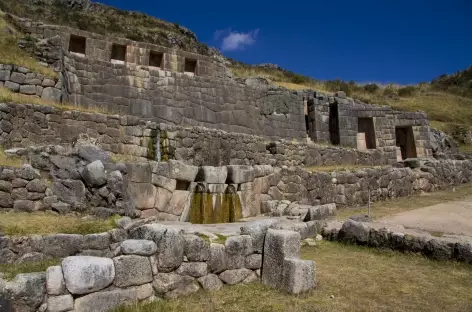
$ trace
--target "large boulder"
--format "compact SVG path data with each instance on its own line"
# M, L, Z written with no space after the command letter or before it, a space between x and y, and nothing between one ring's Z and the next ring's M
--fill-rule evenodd
M84 167L84 168L81 173L81 175L87 186L92 187L99 187L103 185L107 182L107 176L104 165L103 164L100 160L97 160L93 162Z
M292 294L299 294L311 290L315 287L315 266L314 262L310 260L290 259L285 259L284 263L283 272L283 282L282 289Z
M187 275L198 278L203 276L207 274L208 270L207 263L203 262L183 262L180 267L176 270L176 273L182 275Z
M70 311L73 309L74 305L74 300L72 296L68 294L69 295L55 296L49 296L47 302L48 312L63 312Z
M103 289L111 285L115 277L115 267L112 259L88 256L72 256L64 259L62 263L62 267L66 286L69 292L73 294L80 295L98 291Z

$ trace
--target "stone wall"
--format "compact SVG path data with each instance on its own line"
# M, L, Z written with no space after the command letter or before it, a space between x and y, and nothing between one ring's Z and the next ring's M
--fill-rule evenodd
M380 167L346 171L334 171L329 173L317 172L309 172L300 168L283 168L277 173L280 179L277 185L269 187L268 193L272 200L288 200L292 202L297 201L304 204L316 205L330 203L350 206L367 204L370 190L371 201L378 201L407 196L417 192L430 192L458 184L472 182L472 160L453 160L435 161L431 160L416 164L416 169L406 168Z
M339 145L346 147L357 148L357 135L359 131L358 122L359 118L371 118L374 126L375 144L375 149L379 150L388 155L389 163L395 163L397 158L396 153L396 140L395 127L406 127L411 126L414 134L416 153L418 157L432 157L432 148L430 134L429 122L425 113L421 112L402 112L394 111L390 106L381 106L366 104L356 100L347 98L343 92L337 92L333 97L319 92L314 92L314 94L308 96L307 104L308 106L308 133L311 138L318 142L330 142L333 130L330 124L330 114L336 113L338 117L335 123L339 129Z
M245 165L269 164L276 166L315 166L345 164L381 165L388 163L389 155L378 150L361 151L350 149L284 140L270 140L260 136L240 134L199 127L174 126L141 120L137 117L64 110L56 107L3 103L0 107L0 143L6 147L28 147L33 145L72 144L82 140L89 140L104 150L117 154L129 155L154 160L176 159L197 166L209 165L214 166L221 166L234 164Z
M39 97L45 100L56 102L60 102L62 95L62 81L44 76L44 75L32 72L26 68L13 65L8 65L0 64L0 88L3 87L13 92L31 96Z
M33 238L42 243L43 251L48 248L57 251L56 257L64 257L64 250L86 248L102 248L110 244L104 257L90 256L94 252L82 252L83 255L66 257L59 266L49 267L45 273L19 274L12 282L5 282L0 277L0 292L4 296L2 304L8 304L15 311L64 311L105 312L119 305L145 300L153 301L162 298L172 299L202 290L215 291L226 285L245 284L259 280L262 274L263 282L269 286L295 295L315 288L315 267L313 261L303 261L298 259L300 244L300 233L282 230L268 230L274 222L266 220L244 224L241 228L241 233L226 237L224 240L213 234L208 235L190 230L184 231L178 227L155 224L129 226L127 236L125 230L121 230L120 236L107 233L73 237L69 235L69 240L64 240L65 236L56 235L54 240L41 237ZM23 284L34 285L25 289ZM269 249L263 247L269 245L273 247ZM48 239L50 244L43 245Z
M472 264L472 241L470 237L454 235L445 235L438 237L434 237L430 233L418 230L408 229L398 225L389 225L378 223L359 222L352 220L348 220L341 225L335 224L324 228L322 232L324 237L330 240L336 240L344 242L368 246L381 249L387 248L404 252L412 253L419 253L427 257L437 260L453 260L463 262L468 264Z

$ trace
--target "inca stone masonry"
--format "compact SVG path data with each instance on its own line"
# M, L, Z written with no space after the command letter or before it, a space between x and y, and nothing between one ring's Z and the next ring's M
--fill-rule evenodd
M135 116L152 121L184 126L195 126L223 130L228 133L240 133L256 135L262 138L309 140L318 143L327 143L367 151L377 150L387 155L377 163L394 163L400 159L431 156L430 132L428 119L425 114L393 111L390 107L371 105L347 98L341 91L332 96L312 91L292 91L272 86L258 78L235 79L225 65L214 58L146 43L120 38L112 38L63 26L49 25L20 18L9 17L23 32L50 44L39 45L35 53L62 73L63 81L62 100L86 107L102 107L114 112ZM44 46L48 47L45 53Z

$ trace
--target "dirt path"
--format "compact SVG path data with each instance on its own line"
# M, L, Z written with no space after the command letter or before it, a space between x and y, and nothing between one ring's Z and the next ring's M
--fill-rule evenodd
M379 222L393 224L399 224L409 228L420 229L430 232L461 235L472 236L472 195L461 200L442 203L410 211L404 212L391 216L380 219Z

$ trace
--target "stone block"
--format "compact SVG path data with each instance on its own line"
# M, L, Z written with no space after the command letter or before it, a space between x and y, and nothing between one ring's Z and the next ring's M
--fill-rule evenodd
M227 257L225 249L225 246L222 244L218 244L212 243L210 246L210 257L208 261L209 271L215 273L219 273L225 271L227 268Z
M184 253L188 260L193 262L197 262L206 261L210 258L210 246L208 242L204 239L196 235L188 234L190 235L184 235Z
M83 250L92 249L102 250L105 249L109 248L111 242L110 235L109 233L99 233L95 234L91 234L85 235L80 248Z
M209 291L216 291L222 288L223 287L223 283L222 282L218 276L214 274L208 274L208 275L198 278L198 281L204 290Z
M188 165L180 161L173 160L169 160L168 165L169 163L169 177L173 179L189 182L194 182L198 172L198 167L190 165Z
M285 259L292 258L297 259L300 246L300 234L296 232L283 230L278 230L268 229L265 239L262 276L262 282L266 285L276 289L283 289L284 277L283 271Z
M66 286L69 292L73 294L80 295L86 294L104 289L105 288L112 284L115 277L115 270L113 260L108 258L103 258L88 256L72 256L64 259L62 263L62 267Z
M133 255L126 255L113 258L113 262L115 267L115 274L114 285L118 287L122 287L137 286L152 282L153 278L152 270L149 258L141 256Z
M86 184L91 187L99 187L103 185L107 182L107 176L104 165L103 164L100 160L97 160L89 164L82 170L81 175Z
M227 183L241 184L242 183L250 182L254 181L255 177L255 173L254 168L250 166L238 165L231 165L227 166L228 173L227 178Z
M126 240L121 243L120 247L123 254L130 255L151 256L157 252L157 245L153 241L147 240L136 240L130 239L132 240Z
M250 236L252 240L252 247L254 251L258 253L262 253L264 245L264 241L265 237L267 231L270 227L278 222L277 220L265 219L267 220L262 220L251 222L249 222L241 227L241 234Z
M244 268L240 268L242 269L227 270L223 272L219 275L219 278L225 283L230 285L234 285L243 282L247 277L251 275L252 271L248 269Z
M247 256L245 259L245 268L253 270L260 269L262 266L262 254L254 254Z
M8 70L0 70L0 81L6 81L10 80L11 72Z
M176 190L172 195L172 197L168 203L168 205L164 207L161 211L177 216L183 215L182 214L182 213L187 205L190 205L189 199L190 197L190 192L188 191L180 190Z
M9 81L5 81L4 86L5 88L9 89L9 90L14 92L18 92L20 88L20 85L17 83L16 83Z
M188 275L196 278L204 276L208 273L208 270L207 263L203 262L183 262L180 267L176 270L176 273L182 275Z
M129 183L128 190L130 194L132 199L134 199L136 208L141 210L154 208L155 206L157 191L156 187L150 183Z
M43 89L41 97L44 100L56 102L58 103L61 102L62 93L61 90L57 89L53 87L47 87Z
M168 204L171 199L173 194L168 190L164 188L159 187L158 186L155 200L155 204L154 208L155 208L160 211L166 211Z
M74 300L72 296L70 295L64 295L60 296L49 296L47 302L48 312L64 312L71 311L74 307Z
M145 284L145 285L123 289L115 289L107 291L97 292L75 299L74 312L106 312L121 305L134 303L140 300L143 300L152 296L153 294L152 288L150 284Z
M128 175L130 175L128 177L131 182L144 183L151 183L152 181L152 175L151 166L147 163L136 163L132 164L127 164Z
M46 271L46 285L47 293L50 295L60 295L64 294L66 290L65 286L65 282L61 266L50 266Z
M305 222L310 221L327 219L328 217L332 217L336 215L336 204L326 204L324 205L309 207L305 216L304 219Z
M211 183L222 184L226 183L226 182L228 171L226 167L201 166L199 169L196 181L201 182Z
M163 188L170 192L174 192L176 190L176 186L177 182L175 179L170 179L164 176L161 176L153 174L152 177L152 184L156 185L155 186Z
M370 232L370 228L364 223L348 219L348 220L344 222L340 231L338 235L338 240L343 240L349 242L361 244L367 244L369 241Z
M22 84L25 82L26 76L25 74L16 72L12 72L10 78L11 81L15 83Z
M292 294L299 294L311 290L315 288L315 265L314 261L309 260L291 259L285 259L283 267L283 278L282 289Z

